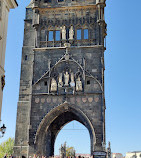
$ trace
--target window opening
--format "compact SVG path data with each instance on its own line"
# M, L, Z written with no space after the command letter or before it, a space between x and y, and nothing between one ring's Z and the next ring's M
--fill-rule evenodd
M88 29L84 29L84 39L88 39Z
M67 27L66 32L66 38L68 41L69 37L69 29Z
M47 81L46 82L45 80L44 85L47 86Z
M90 85L90 80L88 80L87 83L87 85Z
M60 30L56 31L56 41L60 41L60 31L58 31Z
M53 31L49 31L49 41L53 41Z
M45 30L41 30L41 41L46 41L46 31Z
M27 60L27 55L25 55L25 60Z
M77 40L81 40L81 29L78 29L77 32Z

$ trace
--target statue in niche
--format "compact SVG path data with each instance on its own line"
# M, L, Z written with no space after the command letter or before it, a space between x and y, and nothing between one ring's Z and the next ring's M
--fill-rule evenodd
M69 86L69 74L66 70L66 73L64 75L65 82L65 86Z
M74 33L73 26L71 26L69 32L69 39L72 40L74 39Z
M75 73L71 72L71 82L70 83L71 87L75 87L74 74Z
M51 92L56 92L57 90L57 83L55 79L53 78L52 77L51 84Z
M58 87L62 87L63 86L62 77L62 73L59 73L59 78Z
M80 78L79 75L76 81L76 91L82 91L82 83Z
M66 28L67 27L63 26L62 31L62 40L66 40Z

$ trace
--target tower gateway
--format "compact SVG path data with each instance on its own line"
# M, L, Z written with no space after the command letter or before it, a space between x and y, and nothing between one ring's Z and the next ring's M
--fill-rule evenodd
M54 155L54 148L55 140L59 132L65 124L75 120L83 124L88 130L90 135L91 151L91 155L95 157L106 157L105 146L105 108L104 85L104 56L105 46L104 41L106 34L106 25L104 17L105 0L32 0L28 7L26 9L26 15L24 33L24 39L22 53L20 88L17 115L16 134L15 138L14 155L28 157L34 154L47 156L48 157Z

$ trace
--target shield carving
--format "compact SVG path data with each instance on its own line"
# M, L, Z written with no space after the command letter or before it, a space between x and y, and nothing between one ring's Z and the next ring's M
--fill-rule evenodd
M82 98L82 102L85 103L87 102L87 98Z
M94 99L96 103L97 102L99 101L99 97L97 97Z
M61 103L62 103L62 98L58 98L58 102Z
M51 102L51 98L48 97L47 99L47 103L50 103Z
M45 99L43 97L41 100L41 103L45 103Z
M76 99L79 104L81 101L81 100L82 99L78 98Z
M55 103L57 102L57 98L53 98L52 100L54 104Z
M70 98L70 101L73 105L75 102L75 98Z
M35 103L39 103L40 99L39 101L39 98L35 98Z
M91 97L87 99L89 100L88 101L91 103L93 102L93 98Z

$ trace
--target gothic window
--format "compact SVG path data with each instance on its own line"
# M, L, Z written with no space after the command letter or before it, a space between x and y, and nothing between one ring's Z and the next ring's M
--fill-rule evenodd
M48 39L49 41L53 41L53 31L49 31L49 35Z
M28 59L26 54L25 56L25 60L27 60Z
M47 81L45 81L44 84L44 86L47 86Z
M88 39L89 37L88 33L88 29L84 29L84 39Z
M60 31L58 29L56 32L55 39L56 41L60 41Z
M46 41L46 30L41 30L41 36L40 34L41 38L40 37L41 41Z
M81 31L82 33L81 29L78 29L77 32L77 40L81 40Z
M90 85L90 80L88 80L87 83L87 85Z
M51 3L51 0L44 0L44 3Z

